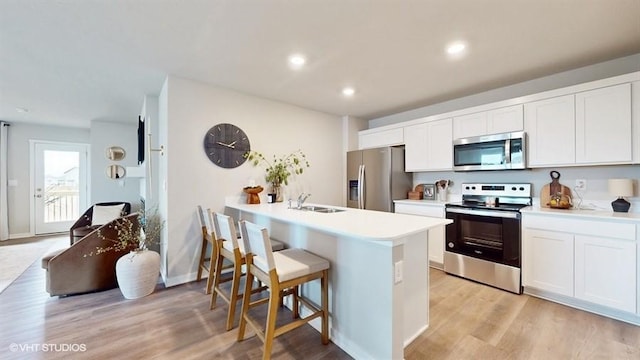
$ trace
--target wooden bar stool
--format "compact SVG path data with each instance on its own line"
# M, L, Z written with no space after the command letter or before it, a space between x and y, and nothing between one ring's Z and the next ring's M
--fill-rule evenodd
M242 267L245 263L245 255L244 244L238 238L233 218L219 213L214 213L209 210L210 221L213 225L216 239L216 256L215 265L213 273L213 286L211 295L210 310L215 308L218 294L229 306L226 327L227 331L233 328L237 301L243 298L243 294L239 294L240 279L243 274ZM233 270L230 278L222 279L222 273L225 268L223 265L225 258L229 261ZM220 286L221 282L232 281L231 289L227 294ZM273 251L284 249L284 243L272 240ZM257 290L249 288L249 292L258 292L266 289L260 286Z
M245 290L245 294L249 294L254 277L262 281L270 290L268 299L262 299L251 302L250 295L243 298L242 309L238 334L238 342L243 340L247 323L264 343L263 359L270 359L272 350L273 339L278 336L301 326L316 318L321 317L321 342L328 345L328 270L330 266L329 261L304 250L300 249L287 249L277 252L271 252L270 240L266 229L249 222L241 221L240 225L242 234L241 238L244 242L247 250L246 258L247 274ZM295 320L276 328L276 318L281 296L288 289L292 289L293 301L293 313ZM321 309L299 294L299 285L319 278L321 282ZM266 324L264 330L248 313L250 308L264 303L268 301L268 312ZM313 312L305 318L299 318L299 307L301 303Z
M201 251L196 281L201 281L203 272L204 270L208 275L207 282L205 290L205 294L210 294L213 281L212 271L215 264L215 245L213 229L210 222L206 220L209 218L200 205L197 206L197 211L202 233L202 238ZM207 250L209 247L209 243L211 246L211 254L207 255Z

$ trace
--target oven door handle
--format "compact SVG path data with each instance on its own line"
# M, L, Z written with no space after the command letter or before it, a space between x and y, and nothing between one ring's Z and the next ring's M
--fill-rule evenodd
M520 213L518 212L493 211L488 210L476 209L469 209L451 208L447 208L445 212L451 213L466 214L471 215L484 216L504 218L511 218L516 219L520 218Z

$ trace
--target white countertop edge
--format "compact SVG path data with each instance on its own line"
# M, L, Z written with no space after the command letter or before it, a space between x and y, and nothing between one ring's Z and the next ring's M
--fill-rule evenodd
M344 212L330 213L316 213L291 209L287 209L287 204L283 203L269 204L259 204L251 205L233 202L229 202L225 205L230 208L272 218L280 221L307 226L313 229L341 236L371 241L388 242L390 247L402 243L404 239L418 233L425 232L432 228L450 223L449 219L426 218L421 216L391 213L317 204L306 204L346 210Z
M640 222L640 213L621 213L610 211L587 210L571 209L561 209L543 208L535 206L529 206L520 210L524 214L529 214L567 217L591 219L608 220L631 222Z
M447 202L440 201L436 200L415 200L405 199L402 199L398 200L394 200L394 203L399 204L419 205L424 206L428 206L435 207L444 208Z

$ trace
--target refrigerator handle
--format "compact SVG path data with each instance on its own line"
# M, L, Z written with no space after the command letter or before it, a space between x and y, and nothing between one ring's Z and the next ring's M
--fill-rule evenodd
M359 209L361 208L362 198L362 165L359 165L358 170L358 177L357 181L358 181L357 191L358 203L357 208Z
M365 196L366 196L365 165L361 165L360 186L360 197L359 195L360 203L360 209L365 209L366 201Z

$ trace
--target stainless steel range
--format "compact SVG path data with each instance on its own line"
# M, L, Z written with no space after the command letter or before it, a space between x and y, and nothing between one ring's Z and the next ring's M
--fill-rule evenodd
M483 283L519 294L522 294L521 277L521 208L531 205L531 184L513 183L485 184L466 183L462 185L462 202L445 204L446 218L454 221L446 227L446 243L444 257L444 270L448 273Z

